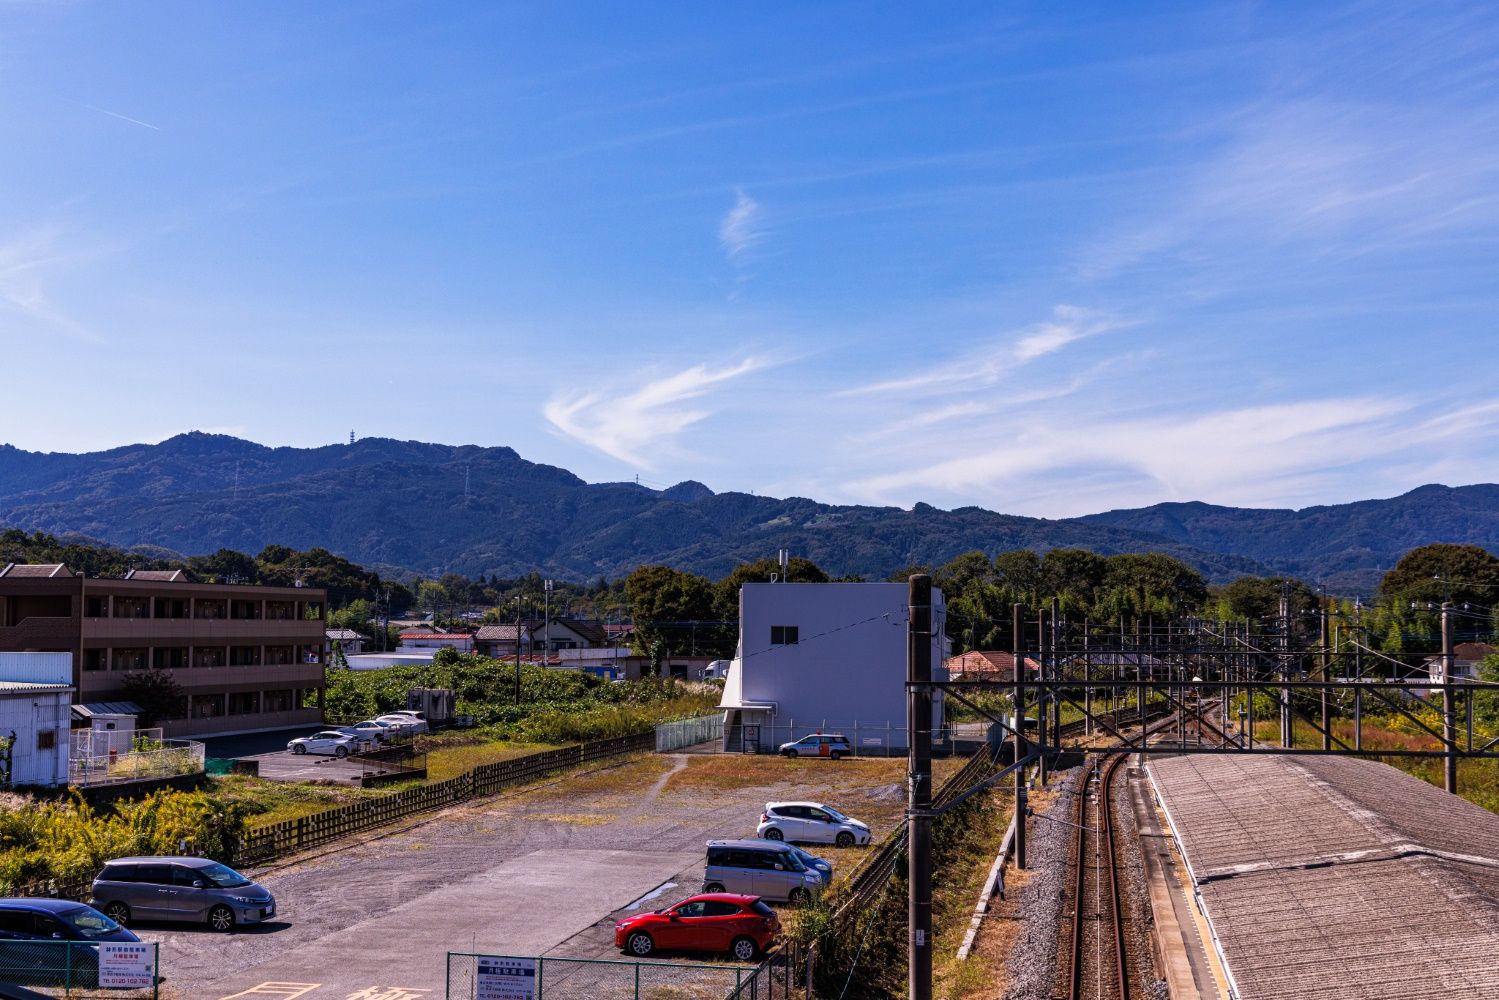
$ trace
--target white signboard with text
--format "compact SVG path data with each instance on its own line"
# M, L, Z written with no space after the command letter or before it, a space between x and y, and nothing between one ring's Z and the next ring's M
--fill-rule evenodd
M532 958L487 957L482 956L477 958L476 1000L536 1000L536 987L537 961Z
M154 971L153 946L147 943L101 942L99 946L99 968L98 981L100 987L114 989L132 989L151 988L154 983Z

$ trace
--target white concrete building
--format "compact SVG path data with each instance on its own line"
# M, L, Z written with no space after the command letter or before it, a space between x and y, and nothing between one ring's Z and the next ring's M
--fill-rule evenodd
M741 749L743 739L757 740L761 749L773 751L778 744L819 732L845 734L860 753L881 753L908 747L906 701L908 588L904 583L748 583L740 590L740 634L736 655L729 665L720 706L725 712L726 749ZM950 644L939 628L932 639L933 679L944 681ZM933 620L937 626L943 621L945 608L940 590L933 588ZM940 691L933 697L933 725L938 728L944 715Z
M10 758L10 785L56 786L68 781L73 663L71 653L27 652L0 652L0 737L14 737Z

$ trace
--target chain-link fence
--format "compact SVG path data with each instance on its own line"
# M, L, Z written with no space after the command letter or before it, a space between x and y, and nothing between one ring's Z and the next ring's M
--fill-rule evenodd
M661 724L656 727L656 752L667 752L711 741L721 740L723 736L723 714L710 715Z
M161 729L114 732L83 730L72 734L69 763L69 784L84 787L200 773L205 767L204 744L196 741L159 739Z
M122 1000L156 1000L160 984L158 945L153 943L85 942L42 940L0 940L0 982L27 988L47 996L64 996L72 998L118 998Z
M780 1000L788 995L789 972L777 976L778 992L770 993L769 976L762 977L758 968L725 964L588 959L557 957L521 958L448 953L446 1000L679 1000Z

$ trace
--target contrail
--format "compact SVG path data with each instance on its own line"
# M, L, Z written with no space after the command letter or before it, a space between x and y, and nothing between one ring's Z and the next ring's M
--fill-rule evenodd
M83 107L121 120L154 130L161 131L159 127L144 121L88 104L82 104Z

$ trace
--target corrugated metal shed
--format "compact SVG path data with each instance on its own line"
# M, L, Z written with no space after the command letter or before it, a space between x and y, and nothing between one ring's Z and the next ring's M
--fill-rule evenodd
M133 702L109 702L103 703L75 704L71 706L73 714L76 718L86 721L97 715L132 715L137 716L142 713L140 707Z
M72 654L67 652L27 652L5 651L0 653L0 679L38 684L71 684L73 679L73 663Z
M1371 761L1335 757L1189 756L1151 761L1149 772L1177 835L1242 1000L1422 1000L1499 997L1499 816L1388 766Z
M53 693L64 692L72 690L71 685L65 684L43 684L14 681L0 681L0 696L24 695L40 693Z

